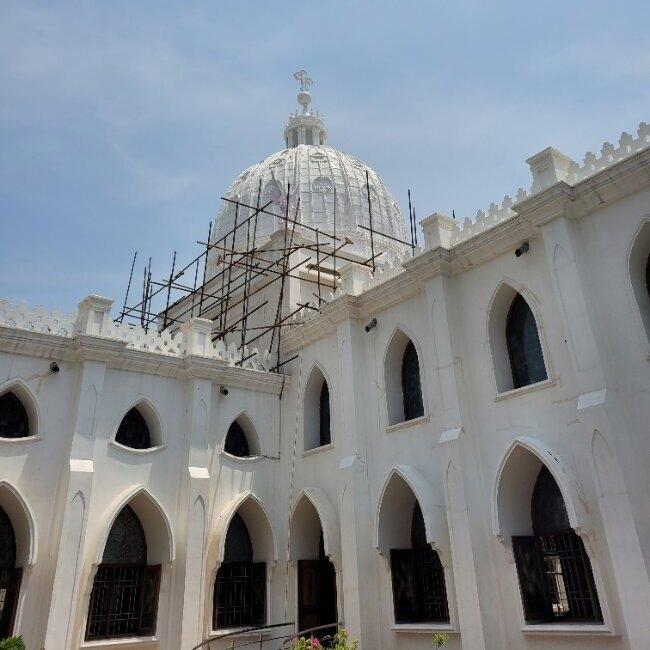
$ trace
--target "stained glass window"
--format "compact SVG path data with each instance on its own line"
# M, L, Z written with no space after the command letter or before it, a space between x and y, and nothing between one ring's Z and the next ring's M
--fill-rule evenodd
M424 414L421 386L419 362L417 352L413 343L409 341L404 351L402 363L402 387L404 414L405 421L420 417Z
M138 409L134 407L128 411L120 424L116 436L116 442L128 447L135 449L147 449L152 446L151 441L150 431L145 419Z
M527 302L521 295L517 294L510 308L507 320L506 331L507 344L513 379L513 387L518 388L542 381L547 379L547 375L535 318Z
M0 396L0 438L19 438L29 436L29 420L25 409L20 401L13 392L8 392Z

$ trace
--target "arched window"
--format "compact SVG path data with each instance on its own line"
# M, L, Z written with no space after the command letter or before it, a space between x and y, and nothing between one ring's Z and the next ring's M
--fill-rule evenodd
M225 452L237 457L248 457L251 455L248 441L245 432L237 421L234 421L230 426L227 433L224 446L224 450Z
M118 514L109 533L103 555L94 580L90 602L86 636L86 640L132 636L146 636L155 634L161 565L147 565L147 544L142 524L133 509L128 504Z
M405 348L402 360L402 391L404 414L404 420L407 421L424 415L420 376L419 362L417 352L413 343L409 341Z
M26 411L18 397L12 392L7 392L0 397L0 438L20 438L29 436L29 419Z
M449 616L444 571L437 552L427 543L424 519L419 504L416 500L411 519L411 549L391 549L391 571L393 591L395 623L449 622Z
M214 589L213 612L213 629L259 625L263 624L265 616L266 562L254 562L253 548L247 526L243 518L237 512L233 517L228 528L225 545L224 560L218 570Z
M319 436L320 446L331 444L330 413L330 395L328 385L326 380L323 380L319 398Z
M508 351L512 373L513 387L518 388L539 382L548 379L535 318L528 304L518 292L511 305L506 322L506 336Z
M602 616L590 562L582 540L570 527L569 519L560 489L549 470L544 465L537 476L531 499L531 515L533 536L516 536L512 538L520 588L527 623L602 622Z
M116 434L115 441L127 447L135 449L148 449L152 447L150 430L144 417L138 409L133 406L127 413L122 420Z
M12 634L22 575L22 568L16 568L16 542L15 533L11 522L5 511L0 506L0 638L4 639Z

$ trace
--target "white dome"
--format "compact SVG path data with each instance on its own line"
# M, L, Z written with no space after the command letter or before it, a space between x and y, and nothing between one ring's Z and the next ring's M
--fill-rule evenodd
M369 240L369 233L358 226L369 227L368 192L366 185L366 173L369 181L374 230L404 240L404 224L397 204L377 173L357 158L325 145L299 144L272 155L262 162L247 169L236 178L226 196L250 206L260 205L271 202L266 211L285 216L287 193L289 187L289 217L294 218L299 197L299 223L333 234L335 221L337 235L348 235L358 246ZM216 219L214 240L222 237L234 228L236 205L225 201ZM260 214L257 223L257 246L285 223L269 214ZM375 235L375 249L403 253L403 244ZM246 241L247 227L242 227L237 230L236 243L240 245ZM236 217L240 224L252 211L240 207ZM308 231L304 235L313 238L314 234Z

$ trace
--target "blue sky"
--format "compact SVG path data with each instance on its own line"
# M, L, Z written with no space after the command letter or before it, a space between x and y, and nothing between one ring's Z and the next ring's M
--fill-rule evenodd
M650 121L650 46L648 1L590 2L379 2L162 2L0 2L0 297L69 310L88 293L100 293L121 302L133 251L154 258L154 271L162 274L169 266L173 250L189 260L219 206L219 198L240 171L283 147L282 129L289 112L296 109L294 71L305 67L314 80L312 105L325 115L331 145L354 154L376 168L403 208L410 186L419 218L436 211L465 217L531 183L525 158L551 144L579 161L587 150L598 151L605 140L616 143L622 130L634 133L640 121Z

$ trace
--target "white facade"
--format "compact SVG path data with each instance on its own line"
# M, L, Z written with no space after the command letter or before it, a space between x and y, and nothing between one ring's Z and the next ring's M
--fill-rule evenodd
M111 301L90 295L74 315L48 314L0 303L0 395L12 391L29 415L30 436L0 440L0 503L16 530L17 565L24 568L14 628L32 649L123 648L190 649L202 640L223 633L212 631L212 593L230 522L238 512L248 526L255 560L267 566L266 623L297 621L297 561L313 557L320 522L325 552L336 569L338 616L364 649L430 648L435 630L450 633L449 648L469 650L602 648L640 650L650 647L650 427L650 300L645 276L650 244L650 131L643 123L636 138L624 135L619 149L605 145L601 159L589 155L581 168L551 148L530 159L534 188L462 227L436 213L422 222L426 249L374 274L353 265L341 268L342 282L326 306L283 334L283 358L298 357L274 374L261 353L237 367L234 349L210 343L211 321L192 318L174 337L113 325L110 316ZM571 527L583 540L591 565L603 623L525 623L511 536L529 534L531 489L544 463L561 489ZM137 513L146 534L149 562L162 565L156 628L153 636L85 641L90 592L112 522L126 503ZM427 541L438 552L444 571L450 622L395 624L389 550L409 545L410 517L416 498L423 513ZM534 313L548 379L513 390L504 332L508 309L518 292ZM401 357L409 339L418 353L424 414L405 423L399 381ZM152 433L151 449L129 449L114 440L122 418L133 405L141 410ZM331 408L331 444L314 443L313 372L328 382ZM223 451L226 430L238 416L249 439L252 457L237 458ZM374 317L378 324L368 333L363 327ZM514 256L525 241L529 252Z

